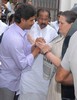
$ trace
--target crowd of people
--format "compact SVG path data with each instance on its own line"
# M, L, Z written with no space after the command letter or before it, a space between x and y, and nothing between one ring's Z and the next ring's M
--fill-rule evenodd
M76 49L77 43L77 38L76 40L77 34L77 15L74 11L70 10L66 11L60 11L57 15L57 20L53 22L51 22L51 17L50 12L48 9L44 8L40 8L36 11L31 2L31 0L29 0L29 3L17 3L16 0L11 5L9 0L5 0L6 2L3 1L2 5L0 5L0 24L1 28L0 33L0 100L77 100L77 84L76 86L77 81L76 74L77 76L76 68L77 60L76 62L77 53Z

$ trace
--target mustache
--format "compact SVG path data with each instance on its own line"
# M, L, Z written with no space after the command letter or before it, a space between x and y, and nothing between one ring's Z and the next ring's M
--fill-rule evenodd
M47 26L45 23L42 23L41 26L43 28Z

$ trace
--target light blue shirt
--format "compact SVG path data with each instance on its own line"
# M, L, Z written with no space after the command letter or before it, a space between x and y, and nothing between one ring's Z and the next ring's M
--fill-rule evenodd
M22 30L19 26L18 27L15 23L11 25L8 30L4 33L1 44L0 45L0 57L2 65L0 67L0 87L5 87L13 91L17 91L19 87L20 80L22 71L25 69L27 71L31 70L31 67L33 63L34 59L33 55L31 53L31 46L27 39L26 31Z

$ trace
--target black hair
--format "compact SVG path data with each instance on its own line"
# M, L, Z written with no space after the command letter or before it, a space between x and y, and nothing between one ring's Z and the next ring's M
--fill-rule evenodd
M71 11L65 11L61 13L61 15L66 17L66 22L70 24L71 23L73 23L76 19L77 18L77 14L75 12Z
M42 12L47 12L48 13L48 17L51 18L50 15L50 11L48 9L44 8L41 8L37 10L37 17L39 17L41 11Z
M60 11L57 13L57 17L61 17L60 16L62 13L62 11Z
M14 8L14 11L16 11L16 9L20 7L20 6L24 4L25 3L20 2L16 3L16 4Z
M9 25L10 25L14 17L14 14L11 14L9 18L8 17Z
M35 8L31 5L22 4L19 8L17 8L16 12L15 10L14 20L15 22L20 23L21 22L21 18L23 18L27 20L31 17L35 16L36 12Z

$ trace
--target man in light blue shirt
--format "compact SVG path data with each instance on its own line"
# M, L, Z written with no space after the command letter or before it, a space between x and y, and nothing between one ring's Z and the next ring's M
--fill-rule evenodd
M19 89L19 85L21 76L21 74L24 70L29 71L31 70L31 67L33 63L34 59L34 56L35 58L38 54L40 50L37 46L32 52L31 50L31 46L28 40L27 39L27 29L30 29L34 22L35 16L36 13L34 8L30 5L24 5L24 4L18 8L15 13L15 23L11 25L7 31L5 32L4 33L1 44L0 45L0 57L2 64L0 67L0 100L13 100L15 92L16 91Z

